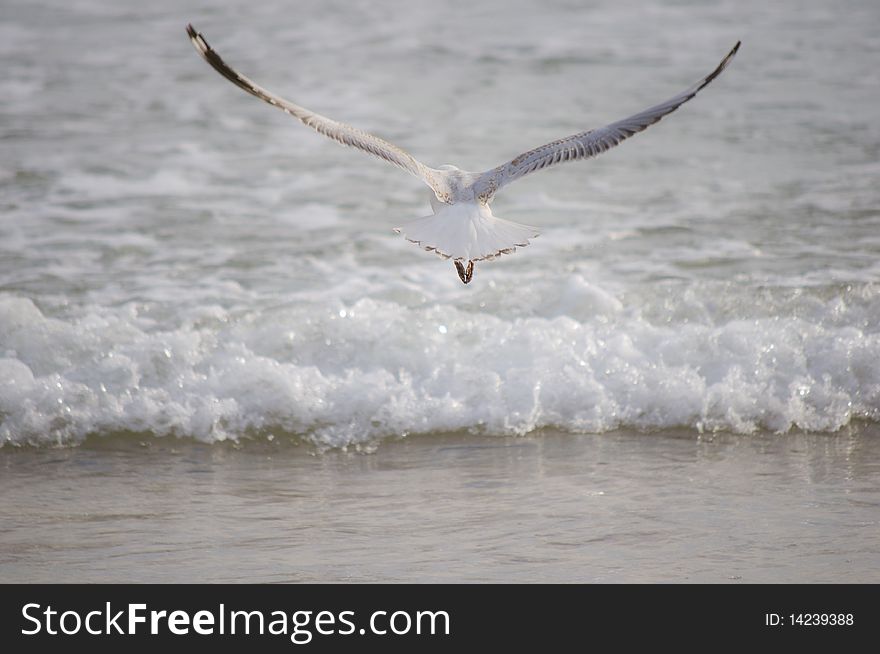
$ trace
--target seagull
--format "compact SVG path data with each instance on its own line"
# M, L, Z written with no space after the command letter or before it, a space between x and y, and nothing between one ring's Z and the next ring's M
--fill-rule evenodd
M219 73L241 89L296 118L319 133L345 146L354 147L403 169L423 181L431 190L430 201L434 214L404 223L393 230L411 242L446 259L452 259L459 278L466 285L472 280L475 262L490 260L528 245L539 233L537 228L495 217L490 207L496 193L509 184L531 173L562 163L595 157L655 123L693 98L726 68L740 47L740 40L711 73L684 91L661 103L606 126L577 133L530 150L495 168L482 172L470 172L451 165L429 167L398 147L378 137L346 124L323 116L272 93L230 67L208 43L204 36L188 24L186 31L197 52Z

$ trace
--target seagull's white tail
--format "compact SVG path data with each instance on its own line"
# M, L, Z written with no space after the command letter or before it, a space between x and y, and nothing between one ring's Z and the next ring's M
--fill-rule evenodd
M429 251L433 251L445 258L468 261L479 261L493 258L502 254L512 253L518 247L524 247L529 244L529 239L539 236L538 230L534 227L494 217L488 205L471 202L462 202L450 205L440 205L435 214L410 221L393 231L401 233L410 241Z

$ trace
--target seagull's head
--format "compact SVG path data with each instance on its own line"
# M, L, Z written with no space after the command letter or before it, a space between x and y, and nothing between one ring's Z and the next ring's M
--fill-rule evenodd
M456 166L449 164L445 164L438 167L438 169L442 171L460 171L461 169Z

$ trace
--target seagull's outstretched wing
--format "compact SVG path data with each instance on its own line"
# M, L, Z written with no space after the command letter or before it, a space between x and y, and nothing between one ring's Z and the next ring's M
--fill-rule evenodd
M277 107L296 118L309 127L343 145L357 148L389 162L421 179L437 193L439 188L438 184L443 175L442 171L433 169L423 164L406 152L390 143L361 130L318 114L284 99L261 87L226 64L220 56L209 45L203 35L195 30L191 24L185 29L198 53L218 72L234 84L251 94L273 106Z
M683 92L664 102L631 116L600 128L578 133L531 150L498 167L482 173L475 184L475 189L481 200L486 201L500 188L528 174L559 163L584 159L596 156L612 148L631 136L642 131L693 98L697 93L711 82L725 69L740 47L739 40L713 72Z

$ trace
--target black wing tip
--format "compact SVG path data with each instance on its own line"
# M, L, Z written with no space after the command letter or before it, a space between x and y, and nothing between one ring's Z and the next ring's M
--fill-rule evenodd
M203 35L195 29L191 23L187 23L186 30L187 34L194 46L200 53L204 54L211 50L211 49Z
M203 36L195 29L191 23L187 23L186 30L188 36L195 45L200 46L203 44L207 45L205 41Z
M724 58L714 71L709 75L700 83L695 92L698 92L710 83L722 73L738 51L741 45L741 40L738 40L729 53Z
M727 66L727 65L737 53L740 48L742 41L738 39L736 43L730 51L724 58L721 63L719 67L722 69Z
M268 99L255 89L253 84L248 81L224 62L218 53L209 45L207 41L201 33L195 30L192 24L187 24L186 31L195 49L200 56L219 73L233 83L249 93L258 97L277 106L277 103Z

